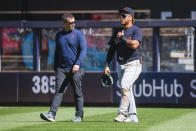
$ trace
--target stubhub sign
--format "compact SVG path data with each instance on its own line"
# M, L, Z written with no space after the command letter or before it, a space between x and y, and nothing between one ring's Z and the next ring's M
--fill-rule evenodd
M156 104L190 104L196 105L196 73L184 73L160 72L143 72L133 86L133 92L135 97L136 103L147 104L155 103ZM0 72L0 81L1 85L0 98L0 104L3 103L25 104L26 103L49 103L53 100L53 96L55 92L55 77L53 72ZM120 102L121 90L119 82L117 78L117 73L113 72L112 74L114 81L113 87L103 88L101 85L100 78L103 72L85 72L82 86L84 95L85 103L91 104L91 103L95 104L111 103L111 104ZM68 88L62 102L65 103L73 103L74 100L72 94L71 88Z
M142 73L139 78L135 83L133 86L133 92L135 97L136 103L172 103L191 104L195 104L196 102L196 74L194 73L152 73L148 72L150 73ZM117 79L117 75L113 77L116 79L116 83L114 85L113 96L113 100L114 102L118 102L120 101L121 93L120 94L121 88L119 82Z

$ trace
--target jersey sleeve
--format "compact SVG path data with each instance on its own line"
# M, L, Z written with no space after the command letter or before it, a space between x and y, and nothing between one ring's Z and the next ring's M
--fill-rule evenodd
M142 40L142 31L138 28L136 28L133 34L133 38L131 39L136 40L138 40L140 43Z

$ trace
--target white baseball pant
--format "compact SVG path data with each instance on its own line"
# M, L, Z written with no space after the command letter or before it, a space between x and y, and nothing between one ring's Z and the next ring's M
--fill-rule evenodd
M120 103L119 108L119 114L123 114L127 115L133 114L137 115L136 106L134 97L132 88L135 81L136 81L140 74L142 70L142 65L140 60L134 60L122 65L119 65L118 72L118 76L121 88L121 94L122 94Z

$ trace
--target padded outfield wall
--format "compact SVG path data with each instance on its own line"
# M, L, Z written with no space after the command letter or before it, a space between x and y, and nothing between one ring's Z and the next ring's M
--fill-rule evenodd
M165 104L192 105L196 105L196 73L159 73L149 72L147 73L142 73L137 81L133 87L133 91L136 99L136 103L145 104ZM0 90L0 104L31 104L29 103L37 104L44 103L48 104L52 102L53 95L55 92L55 77L53 73L45 73L23 72L18 73L0 73L0 84L1 82ZM82 87L85 101L85 104L115 104L119 103L121 95L120 94L120 88L116 73L112 73L114 80L114 86L107 88L102 88L100 81L101 72L86 72L84 78ZM61 101L65 104L69 104L73 102L72 92L69 86L68 89L64 96L63 101Z

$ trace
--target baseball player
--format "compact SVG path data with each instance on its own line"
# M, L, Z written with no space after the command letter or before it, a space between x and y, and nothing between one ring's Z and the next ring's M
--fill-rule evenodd
M123 9L119 10L120 16L120 21L122 25L122 28L118 30L114 34L111 39L109 43L110 45L107 56L106 63L104 70L105 75L106 74L110 73L109 65L114 56L115 52L117 53L118 69L118 76L121 88L121 91L122 95L119 107L118 115L114 120L117 122L138 122L138 119L136 109L135 101L132 89L133 83L136 81L140 74L142 69L142 63L141 58L139 52L139 46L142 40L142 33L140 29L136 26L132 24L134 24L134 12L132 8L126 7Z

